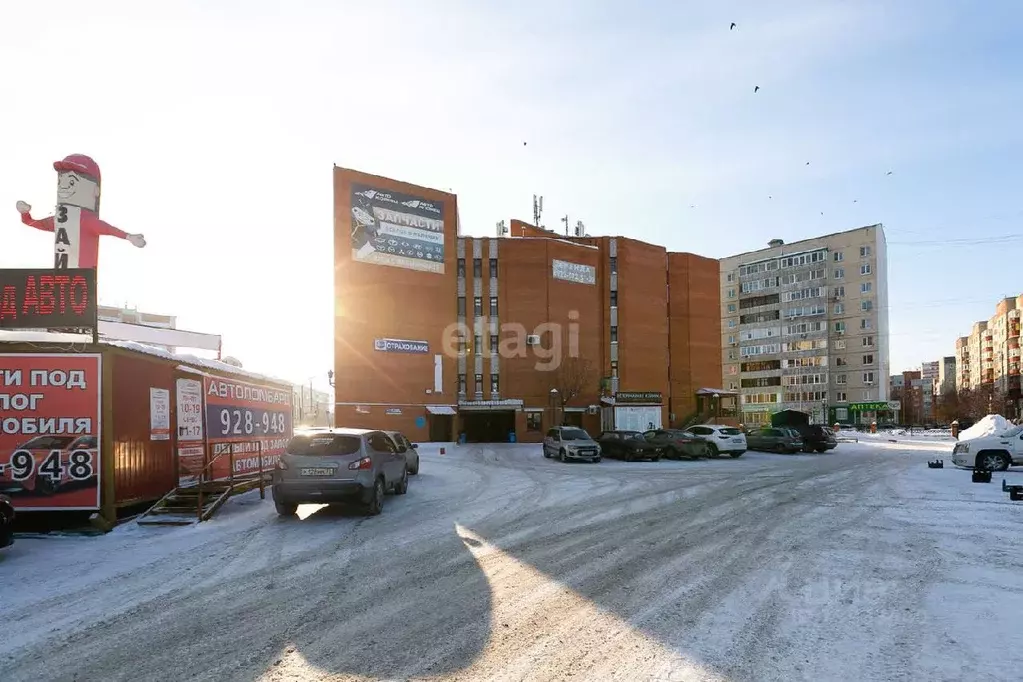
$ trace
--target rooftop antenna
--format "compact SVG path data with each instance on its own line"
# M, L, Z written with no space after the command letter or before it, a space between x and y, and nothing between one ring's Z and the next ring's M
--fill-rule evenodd
M565 237L569 236L569 216L566 214L561 220L565 225Z
M542 227L541 223L541 219L543 208L543 197L535 194L533 196L533 224L537 227Z

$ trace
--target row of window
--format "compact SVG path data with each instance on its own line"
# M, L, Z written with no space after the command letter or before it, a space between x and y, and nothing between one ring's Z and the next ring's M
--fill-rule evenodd
M767 345L748 346L740 348L740 356L746 357L764 354L770 354L779 353L781 349L781 344L765 344Z
M789 403L796 402L821 402L827 399L827 391L801 391L799 392L786 392L784 395L784 401Z
M742 388L753 388L762 387L781 386L781 377L777 376L773 377L765 377L741 379L741 384Z
M867 258L871 256L872 250L870 246L861 246L859 249L860 258ZM833 254L833 258L835 262L839 262L844 261L844 252L840 251L835 251Z
M467 374L458 374L458 394L466 394L467 384ZM499 375L493 373L490 378L491 393L495 395L499 393ZM474 374L475 388L475 393L483 393L483 374Z
M483 275L482 259L476 257L473 261L473 274L475 278L481 278ZM457 277L466 277L466 258L457 258ZM498 260L495 258L489 258L489 270L492 277L496 277L498 273Z
M827 287L813 287L799 290L783 292L781 295L782 302L788 302L808 299L825 297L827 294Z
M786 310L785 315L786 319L791 319L799 317L804 317L820 315L824 315L827 311L825 305L821 304L814 304L814 305L795 307Z
M777 259L744 265L739 267L739 276L744 277L762 272L767 272L792 267L798 267L818 262L822 262L826 260L827 250L822 249L817 251L790 256Z
M750 372L777 370L781 368L781 360L767 360L765 361L756 361L741 363L741 370L743 373Z
M868 371L863 373L862 376L863 383L868 384L874 383L875 379L875 371ZM837 374L835 377L835 384L847 384L847 374Z
M780 396L776 393L758 393L756 394L747 394L741 395L742 403L747 404L768 404L780 402Z
M773 328L760 328L741 331L740 337L742 341L759 340L759 339L776 337L780 336L781 329L777 327ZM735 338L730 336L730 340Z
M456 310L458 317L463 318L466 316L466 297L461 296L457 298L457 308ZM474 317L483 317L483 297L474 297L473 301L474 305ZM492 296L489 300L490 317L498 317L498 297Z
M799 323L791 325L787 325L785 329L785 335L789 336L793 335L820 332L826 331L826 323L822 321L810 322Z
M870 319L866 318L861 318L859 328L862 330L867 330L872 328L872 323ZM838 321L834 323L834 331L837 333L844 333L846 330L846 325L844 321Z
M813 374L806 374L790 375L783 377L783 385L787 386L800 385L828 384L828 378L826 374L815 373Z
M874 345L874 337L871 335L861 337L861 345L864 347L870 347ZM846 349L846 340L839 339L834 342L835 346L835 349L840 350Z
M861 357L862 365L870 365L874 364L874 354L866 354ZM838 357L836 360L836 366L846 366L849 364L847 358Z
M860 306L861 312L869 312L873 310L873 301L870 299L860 300ZM840 302L834 305L833 312L836 315L845 314L845 305Z
M808 357L791 358L785 359L782 365L786 369L806 367L827 367L828 363L828 356L806 356Z
M794 352L826 349L828 346L828 341L825 337L820 339L803 340L778 344L773 344L754 346L740 347L738 355L745 357L783 352ZM735 349L729 349L728 354L728 360L734 360L738 357Z
M860 275L864 276L872 274L872 269L870 263L864 263L860 265ZM845 272L844 267L834 269L834 279L843 279L845 276Z
M768 311L741 315L739 319L740 324L754 324L780 320L780 310L772 310ZM730 308L734 306L734 304L730 304Z

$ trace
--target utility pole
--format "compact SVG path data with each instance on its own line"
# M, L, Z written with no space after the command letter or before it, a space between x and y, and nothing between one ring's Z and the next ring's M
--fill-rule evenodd
M561 220L564 222L565 226L565 237L569 236L569 217L567 213Z

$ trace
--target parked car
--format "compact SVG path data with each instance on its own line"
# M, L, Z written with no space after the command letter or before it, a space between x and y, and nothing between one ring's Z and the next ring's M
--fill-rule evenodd
M644 432L644 437L647 441L663 448L665 457L676 460L683 458L694 459L709 456L709 447L701 438L691 432L677 429L656 429Z
M952 458L954 464L961 467L983 469L993 471L1004 471L1014 465L1023 465L1023 425L1018 425L1000 433L959 442L954 446Z
M734 458L740 457L747 449L747 443L745 435L740 429L728 426L712 424L705 424L692 427L688 430L708 444L709 451L708 456L717 457L721 454L727 454Z
M563 462L573 460L584 460L592 462L600 462L602 455L602 450L599 444L591 438L586 431L578 427L561 426L549 429L543 443L543 454L545 458L557 457Z
M13 529L15 518L15 510L11 499L5 495L0 495L0 549L10 546L14 543Z
M785 427L765 427L755 429L746 434L747 445L750 450L786 453L793 453L801 451L804 445L803 440L796 429Z
M806 426L793 427L802 437L804 452L816 452L820 453L834 449L837 445L837 438L832 428L822 425L804 425Z
M405 455L399 452L395 442L384 431L344 428L332 428L297 434L290 439L273 472L272 494L278 515L287 516L295 514L298 503L336 503L354 501L362 504L370 516L382 512L385 493L406 494L408 487L408 474Z
M617 430L615 431L605 431L598 437L597 441L604 456L630 461L643 460L659 461L663 453L663 448L646 440L643 433L638 431Z
M387 431L386 433L394 440L399 452L405 455L406 461L406 469L410 475L417 475L419 472L420 460L418 450L418 444L412 443L401 432L395 431Z

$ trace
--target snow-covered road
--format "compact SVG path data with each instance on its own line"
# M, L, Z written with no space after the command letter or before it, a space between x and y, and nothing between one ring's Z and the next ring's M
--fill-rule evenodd
M370 518L328 508L302 507L299 519L280 519L256 493L233 500L213 521L194 528L141 528L130 523L101 538L21 539L0 561L0 680L225 680L416 679L768 680L1017 679L1023 642L1023 504L1010 502L998 485L971 484L968 471L927 469L925 461L951 446L844 442L832 454L784 456L750 453L738 459L691 462L565 464L542 459L538 446L459 446L444 456L424 445L422 470L405 497L388 497L382 516Z

